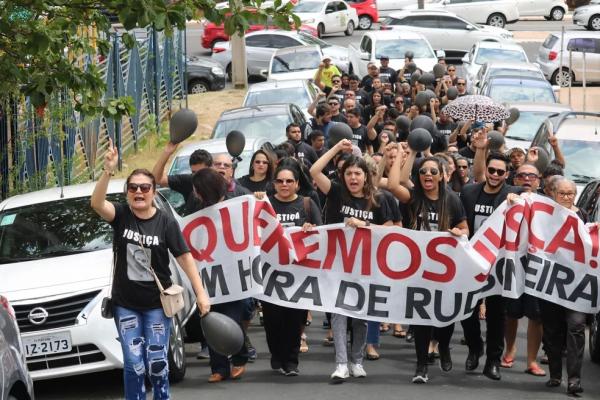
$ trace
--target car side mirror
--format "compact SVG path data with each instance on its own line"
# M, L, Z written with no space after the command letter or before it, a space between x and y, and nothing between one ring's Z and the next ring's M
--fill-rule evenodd
M268 76L268 71L265 69L261 69L260 71L260 75L265 77L266 79Z
M470 60L469 53L468 53L464 55L461 60L464 63L468 63L466 64L470 63Z
M436 50L435 53L437 58L445 58L446 56L446 54L444 50Z
M465 29L470 31L473 30L474 30L474 26L469 24L466 24Z
M362 60L369 61L371 57L370 53L366 52L362 52L360 58Z
M329 14L335 12L335 10L331 8L327 8L325 12L327 14Z

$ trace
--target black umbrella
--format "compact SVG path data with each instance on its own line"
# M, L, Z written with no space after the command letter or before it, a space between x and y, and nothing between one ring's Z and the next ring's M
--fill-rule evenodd
M476 121L489 122L495 122L503 120L509 117L509 111L501 104L496 102L489 97L480 95L466 95L458 98L447 105L443 110L456 121L467 120L472 119Z

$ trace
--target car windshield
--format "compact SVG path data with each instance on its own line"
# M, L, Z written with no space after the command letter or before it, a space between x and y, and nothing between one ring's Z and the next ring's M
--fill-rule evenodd
M514 123L510 125L506 134L506 137L511 139L527 141L532 141L537 131L540 126L548 116L554 114L554 112L541 111L531 112L527 112L521 111L518 119Z
M250 91L243 106L247 107L252 106L268 104L287 103L294 103L302 108L308 108L311 102L311 100L307 92L304 87L297 87L293 88L287 88L263 90Z
M487 62L493 61L520 62L526 62L528 61L524 53L520 51L506 49L486 48L480 48L474 63L481 65Z
M302 41L304 43L302 44L311 45L316 45L321 47L322 48L326 48L331 46L330 44L305 32L300 31L299 33L298 31L298 39Z
M189 164L189 155L184 156L179 156L174 159L171 167L168 173L170 175L187 174L192 173ZM253 154L253 150L250 149L245 151L239 156L243 159L237 165L235 172L235 178L239 178L243 176L248 174L249 170L250 160Z
M305 70L317 69L321 61L321 56L318 50L308 51L293 52L275 55L273 58L271 69L271 73L283 73L300 71Z
M405 52L410 51L414 53L414 58L434 58L435 56L428 43L422 39L391 39L387 40L380 40L376 41L375 56L378 59L385 55L391 59L404 59Z
M490 90L489 97L500 103L505 102L511 103L522 102L544 102L555 103L556 101L553 90L550 85L546 86L538 86L534 87L530 86L516 84L493 84Z
M225 138L230 131L234 130L238 130L242 132L246 138L266 137L272 143L280 143L286 140L285 134L287 125L292 122L291 118L286 114L282 115L271 115L265 116L260 114L253 117L218 121L214 131L213 138Z
M499 76L512 76L527 77L538 78L542 79L543 75L540 71L520 69L519 70L515 69L507 68L494 68L489 71L488 79L492 77Z
M316 13L320 12L323 7L324 3L323 2L311 1L302 1L297 4L293 9L294 14L295 13Z
M600 178L600 163L597 162L600 151L600 141L593 141L558 139L559 145L563 153L565 160L565 177L580 185L589 183L592 180Z
M90 196L84 197L41 203L5 210L0 213L0 264L34 260L75 254L106 249L112 247L113 231L111 226L97 215L90 207ZM126 202L123 194L107 196L109 201L120 202Z

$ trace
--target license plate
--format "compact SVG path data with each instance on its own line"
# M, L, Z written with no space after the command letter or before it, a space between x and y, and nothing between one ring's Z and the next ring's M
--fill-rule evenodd
M60 332L56 333L26 337L22 339L25 349L26 357L32 357L50 354L54 354L68 352L72 351L71 337L69 332Z

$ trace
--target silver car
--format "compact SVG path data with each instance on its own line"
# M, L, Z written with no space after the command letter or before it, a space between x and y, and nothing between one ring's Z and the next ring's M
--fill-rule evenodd
M14 310L8 301L4 296L0 295L0 396L0 400L33 400L34 396L33 383L28 371L21 338L15 315Z
M303 111L307 119L311 117L307 110L310 105L317 97L320 91L316 85L310 80L297 79L299 80L271 81L256 83L250 86L242 104L243 107L249 107L267 104L288 103L294 103Z
M273 53L278 49L299 46L315 45L320 47L323 55L330 57L333 63L343 72L348 72L348 60L346 48L332 45L307 33L300 31L262 30L249 33L245 35L248 76L262 76L261 71L267 70ZM230 42L220 42L213 50L212 59L221 64L231 79L231 63L232 55Z
M535 62L539 65L546 78L554 85L567 86L573 82L582 82L583 78L583 53L575 51L572 52L572 63L569 69L569 51L567 50L574 41L584 39L595 42L597 51L600 51L600 32L574 31L565 31L564 36L562 59L562 73L560 68L561 56L561 33L552 33L547 36L545 40L539 48L538 55ZM587 82L600 82L600 54L596 53L586 53L586 69L585 74Z
M573 14L573 23L579 26L584 26L586 29L596 31L600 30L600 1L593 1L589 4L581 7L576 8Z
M492 77L501 76L520 76L526 78L536 78L544 80L545 78L539 67L535 64L523 62L515 62L493 61L484 64L479 70L474 79L473 86L478 89Z

